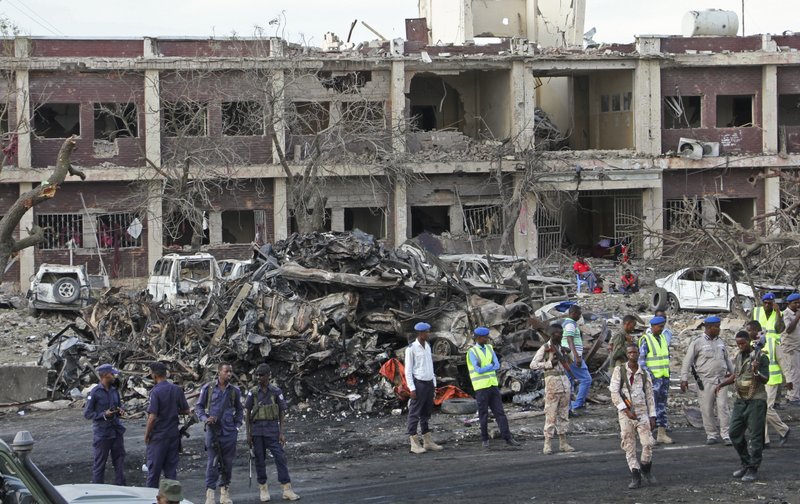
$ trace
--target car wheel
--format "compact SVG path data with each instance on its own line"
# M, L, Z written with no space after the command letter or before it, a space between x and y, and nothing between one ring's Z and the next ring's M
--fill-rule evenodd
M670 313L675 313L679 312L681 308L679 301L677 297L670 292L667 297L668 303L668 309Z
M736 302L740 305L745 313L751 313L755 305L754 300L748 297L740 295L730 301L729 311L733 312L735 308Z
M67 304L75 302L80 297L80 288L77 280L69 277L62 277L53 284L53 295L57 302Z
M445 357L449 357L455 353L455 345L451 342L445 338L439 338L435 339L431 345L432 354L439 356Z
M651 307L651 311L665 310L669 307L668 292L663 288L657 288L653 294L650 309Z
M473 414L477 412L477 401L470 398L455 398L453 399L445 400L441 406L441 412L449 414Z

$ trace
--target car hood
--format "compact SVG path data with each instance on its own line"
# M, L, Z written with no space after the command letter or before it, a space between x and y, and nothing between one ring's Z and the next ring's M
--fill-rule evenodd
M157 489L137 487L126 487L110 485L94 484L69 484L65 485L59 485L54 488L70 503L90 503L94 504L115 503L144 503L151 504L156 502ZM191 504L191 501L183 500L182 503L187 504Z

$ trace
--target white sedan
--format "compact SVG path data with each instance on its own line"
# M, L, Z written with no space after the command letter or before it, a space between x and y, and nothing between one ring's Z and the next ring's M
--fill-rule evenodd
M758 295L747 283L735 282L736 293L730 275L725 269L713 266L685 268L677 271L666 277L654 280L657 289L653 296L651 309L667 309L673 312L683 309L703 311L732 311L736 295L745 311L750 312L761 294L768 292L774 292L779 303L783 296L795 290L790 286L757 284Z

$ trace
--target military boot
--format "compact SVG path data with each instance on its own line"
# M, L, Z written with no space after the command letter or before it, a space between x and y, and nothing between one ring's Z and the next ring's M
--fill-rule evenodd
M553 453L552 446L552 438L548 437L547 436L544 440L543 454L548 455L552 454Z
M267 502L271 500L269 493L268 486L267 482L263 484L259 484L260 500L262 502Z
M418 454L425 453L426 449L419 444L419 441L416 435L409 436L410 442L410 449L411 453Z
M227 486L221 486L220 489L220 504L233 504L233 502L230 496L229 491Z
M659 444L673 444L674 442L667 434L665 427L658 427L657 437L656 442Z
M282 496L283 500L287 500L294 501L300 499L300 496L295 493L292 488L291 483L282 484L283 493Z
M655 478L651 473L652 461L647 463L641 463L641 474L643 478L647 483L652 484L658 483Z
M207 489L206 493L206 497L205 504L218 504L216 503L215 490L213 489Z
M628 486L629 489L637 489L641 487L641 473L639 469L633 469L629 472L631 472L631 480Z
M427 451L439 451L443 450L443 447L433 441L431 432L428 432L423 435L423 448Z
M567 441L566 435L560 433L559 438L559 443L560 451L563 452L574 452L575 450Z

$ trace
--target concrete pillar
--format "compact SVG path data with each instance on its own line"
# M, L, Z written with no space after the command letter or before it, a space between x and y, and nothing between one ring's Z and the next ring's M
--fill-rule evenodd
M660 258L661 251L663 228L663 188L660 184L658 187L644 189L642 194L643 198L643 206L644 230L643 245L644 249L642 252L644 259Z
M516 151L523 151L534 147L534 134L535 84L532 72L526 69L524 61L512 61L510 88L512 108L509 112L512 119L512 126L511 135L514 142Z
M514 230L514 247L516 255L530 259L534 259L538 257L538 231L536 225L536 212L538 201L535 193L528 192L523 199ZM516 174L514 183L518 185L522 183L522 176Z
M17 137L17 166L20 168L31 168L32 164L31 143L31 120L29 74L28 70L15 70L16 83ZM30 54L31 39L27 37L17 37L14 44L15 58L28 58Z
M777 77L777 65L766 65L762 67L762 132L763 152L766 154L774 154L778 152L778 131L779 127L778 122L778 100Z
M144 93L145 119L145 154L149 162L157 167L161 167L161 130L160 107L160 73L156 70L145 70Z
M156 263L163 256L163 217L162 194L162 182L158 180L150 182L149 193L147 201L147 243L148 273L152 271Z
M768 177L770 170L768 169L764 171L767 176L764 180L765 200L765 212L770 213L775 211L780 208L780 177L774 176ZM770 217L767 222L767 228L774 234L780 233L780 229L773 226L776 219L775 217Z
M223 242L222 223L222 213L218 211L210 211L208 217L209 243L213 245L216 244L220 244Z
M345 211L343 207L335 207L331 209L331 231L344 231L344 225L345 227L344 219L344 215Z
M459 204L455 204L450 206L449 213L450 229L450 233L455 236L464 235L466 232L464 224L464 218L463 207Z
M408 216L407 187L405 179L399 179L394 186L394 207L392 212L394 227L394 246L397 247L406 241L408 237Z
M405 152L405 109L406 105L405 86L405 70L404 61L400 60L392 60L390 91L391 124L392 146L394 151L399 154Z
M34 252L36 247L29 247L19 251L19 266L20 276L19 280L21 292L26 292L30 286L30 278L36 273ZM19 223L20 238L27 236L29 230L33 229L34 221L34 215L33 208L30 208L23 216ZM30 182L21 182L19 185L19 194L21 195L31 190L34 185Z
M662 96L660 74L660 59L639 59L637 65L634 76L634 93L635 145L636 151L642 154L660 156L662 151L661 138L661 111ZM642 56L655 55L660 55L660 38L638 38L637 43L637 48Z
M289 216L288 207L287 183L285 178L276 178L274 181L274 196L273 201L274 223L274 237L275 241L281 240L288 237L288 220Z
M538 10L538 0L526 0L526 32L528 41L536 43L537 39L537 35L538 27L536 15Z

